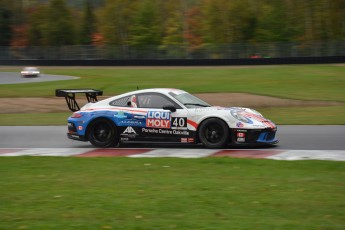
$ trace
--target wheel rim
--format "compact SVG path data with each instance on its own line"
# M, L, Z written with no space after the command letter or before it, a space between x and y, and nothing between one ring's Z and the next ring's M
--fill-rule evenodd
M104 123L100 123L94 127L93 134L93 138L98 142L103 143L109 141L110 137L111 139L112 133L111 128L108 124Z
M209 124L211 125L207 126L204 133L206 135L204 135L207 141L213 144L220 142L224 134L224 131L222 127L218 124Z

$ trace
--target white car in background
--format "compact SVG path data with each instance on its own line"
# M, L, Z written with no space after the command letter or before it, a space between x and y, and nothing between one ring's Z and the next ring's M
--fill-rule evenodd
M26 67L21 71L21 75L23 78L32 77L39 77L40 73L39 69L36 67Z

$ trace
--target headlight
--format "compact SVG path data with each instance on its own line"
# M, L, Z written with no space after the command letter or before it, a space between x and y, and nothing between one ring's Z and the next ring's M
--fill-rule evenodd
M243 111L239 110L233 110L232 112L231 110L231 115L236 119L241 121L245 123L252 123L252 121L248 118L242 115L241 112Z

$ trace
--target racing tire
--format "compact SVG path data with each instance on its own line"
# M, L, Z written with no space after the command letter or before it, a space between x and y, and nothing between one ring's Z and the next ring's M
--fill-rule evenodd
M98 119L94 121L89 125L89 126L87 134L87 137L90 143L96 147L104 148L113 147L117 145L119 141L118 132L116 127L114 123L111 121L107 119Z
M222 120L217 118L211 118L206 120L200 125L198 133L199 140L200 140L202 144L208 148L216 149L225 147L226 144L229 143L229 128L226 123Z

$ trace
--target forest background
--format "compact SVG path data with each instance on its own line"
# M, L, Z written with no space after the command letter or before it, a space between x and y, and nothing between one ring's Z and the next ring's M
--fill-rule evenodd
M0 46L18 47L82 45L99 46L110 45L124 47L158 47L162 49L171 46L182 46L190 52L196 52L201 48L227 44L247 43L254 44L269 42L295 42L304 43L317 41L324 42L345 41L345 0L200 0L67 0L20 0L16 1L8 0L0 0Z

